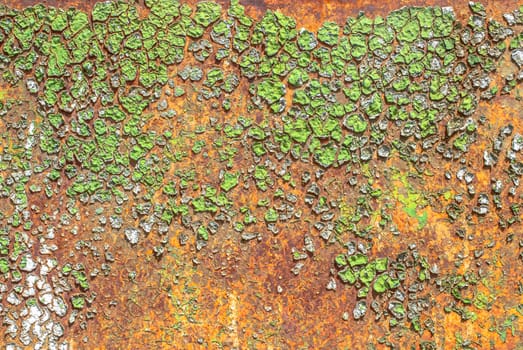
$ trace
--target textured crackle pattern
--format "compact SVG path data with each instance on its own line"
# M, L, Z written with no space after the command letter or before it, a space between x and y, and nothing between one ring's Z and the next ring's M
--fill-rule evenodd
M3 339L7 349L142 348L408 348L514 349L521 344L519 318L523 312L520 220L523 135L519 84L523 78L523 6L496 18L489 18L482 3L469 3L468 20L459 20L451 7L402 7L383 17L361 14L344 22L326 21L312 30L297 27L296 19L268 9L255 20L237 0L224 5L210 1L191 4L170 0L147 0L142 2L100 1L87 10L36 5L22 9L0 6L0 311ZM314 316L328 309L333 321L314 336ZM334 297L331 307L321 302Z

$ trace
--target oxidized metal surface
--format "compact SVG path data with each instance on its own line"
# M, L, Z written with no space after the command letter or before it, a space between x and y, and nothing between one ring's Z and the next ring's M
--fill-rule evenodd
M517 1L484 1L482 5L440 1L284 1L196 2L142 1L110 3L107 14L93 1L21 1L4 1L5 6L20 13L2 9L1 152L1 215L0 258L5 258L6 272L0 263L0 314L4 320L2 343L34 349L41 332L42 348L99 349L375 349L521 349L521 320L523 312L521 202L523 112L520 94L523 62L521 7ZM23 18L13 34L7 20L38 4L68 10L66 26L46 11L40 32L52 46L39 45L36 34L24 44ZM86 27L97 34L69 51L61 64L61 43L72 43ZM24 323L39 312L44 309L35 324L49 325L51 331L24 332ZM228 42L246 26L242 44ZM33 49L38 57L24 69L23 64ZM230 52L218 60L218 49L229 45ZM296 56L283 44L298 43ZM168 38L169 27L182 31ZM91 140L95 147L83 158ZM61 311L58 296L68 307ZM81 135L84 124L91 134ZM31 258L39 268L31 269Z

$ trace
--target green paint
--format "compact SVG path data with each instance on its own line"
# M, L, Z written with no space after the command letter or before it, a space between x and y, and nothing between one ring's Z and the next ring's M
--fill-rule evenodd
M233 188L237 186L239 181L239 173L225 173L224 176L223 180L221 184L221 188L225 191L229 191Z

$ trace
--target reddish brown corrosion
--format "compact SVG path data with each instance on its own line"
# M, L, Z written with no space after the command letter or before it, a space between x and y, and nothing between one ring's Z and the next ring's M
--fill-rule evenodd
M120 237L104 236L102 241L109 245L115 257L110 276L93 279L90 288L98 294L96 301L98 316L89 321L86 332L75 325L65 333L72 349L180 349L206 348L245 349L366 349L368 344L389 336L387 322L375 322L371 314L361 320L342 320L343 311L351 312L356 299L356 290L339 283L337 291L328 291L325 287L329 279L333 256L339 252L339 246L326 244L315 236L317 249L313 259L308 259L298 277L292 273L291 248L303 246L303 236L310 228L307 222L288 223L278 236L266 233L261 241L241 242L237 234L221 232L213 238L205 249L197 253L193 247L179 245L176 232L169 233L171 251L158 261L153 254L154 240L146 240L133 249ZM492 288L488 293L496 296L496 303L491 311L477 310L477 321L462 322L456 313L444 313L442 309L450 296L431 291L437 303L427 313L435 322L435 338L425 332L420 339L434 340L440 349L449 349L455 345L455 334L459 332L466 338L483 341L481 348L489 348L488 339L499 339L491 330L492 320L515 311L515 307L523 302L523 296L515 294L522 271L517 249L509 249L504 240L513 229L503 232L488 218L476 223L474 243L495 241L495 247L485 253L497 255L489 282ZM383 16L402 6L452 6L460 22L465 22L470 13L466 1L419 0L413 1L310 1L247 0L242 2L251 17L258 19L268 10L278 10L296 19L299 28L304 27L314 31L326 20L344 23L347 16L355 16L362 10L370 17ZM393 213L393 219L402 235L408 235L408 241L418 242L420 254L437 263L442 271L466 272L468 265L454 268L454 256L461 251L470 255L473 249L466 240L457 240L454 231L459 223L449 224L443 205L440 211L427 207L429 220L426 226L418 230L417 223L398 206ZM469 149L469 166L474 169L481 169L482 151L498 133L500 127L510 122L516 130L523 130L523 114L520 102L510 95L480 105L476 113L485 114L491 126L479 129L480 139ZM73 6L89 12L95 1L67 1L3 0L4 4L21 9L38 3L65 8ZM196 116L211 113L211 109L196 101L196 94L188 94L185 100L172 107L183 110L189 107L193 110L185 121L187 129L194 129L200 121ZM376 256L393 256L405 249L405 238L385 236L376 241L371 253ZM66 235L58 239L57 258L67 260L66 256L83 234L89 239L95 219L89 219L81 223L78 236L72 240ZM433 164L434 175L422 182L412 179L412 185L418 189L429 191L441 191L446 164ZM243 81L232 97L234 101L229 117L245 114L249 85ZM516 8L519 1L483 1L489 17L501 18L502 14ZM232 194L236 203L254 208L259 200L255 193L237 191ZM516 349L521 347L520 324L516 322L517 333L495 347L499 349ZM209 168L209 164L192 163L190 156L180 164L181 169L192 164L201 175L218 170ZM492 174L485 170L477 173L477 188L488 188ZM402 350L421 341L411 337L392 339ZM343 184L338 185L325 180L323 185L338 195L344 192ZM165 120L152 118L149 125L151 130L163 130ZM293 163L290 170L294 174L300 174L308 168L304 163ZM329 169L329 176L334 179L343 177L344 169ZM23 93L3 86L8 97ZM297 191L282 181L280 185L286 193ZM209 177L206 182L219 187L218 177ZM404 163L390 160L388 166L405 167ZM242 153L236 155L235 164L242 164ZM447 190L453 191L461 185L456 181ZM214 135L208 132L207 144L212 144ZM134 282L129 281L130 271L136 271ZM90 266L90 258L85 258L84 266ZM225 8L227 1L219 1ZM209 157L217 156L210 151Z

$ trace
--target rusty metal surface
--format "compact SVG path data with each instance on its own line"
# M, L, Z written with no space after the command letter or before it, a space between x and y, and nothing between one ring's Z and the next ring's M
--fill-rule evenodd
M185 229L180 225L170 228L165 253L158 259L153 249L162 238L152 233L135 246L131 246L120 234L105 234L98 242L92 239L92 228L99 225L93 204L81 207L76 236L59 229L55 242L58 247L53 256L62 263L71 260L92 269L103 264L103 258L92 254L93 248L77 248L78 241L88 241L101 252L108 246L114 257L109 275L90 279L90 291L96 293L96 299L90 307L96 311L95 317L71 325L66 322L64 340L74 349L366 349L380 348L419 349L424 341L431 341L437 349L465 348L484 349L520 349L522 345L521 324L523 297L521 293L521 227L518 223L506 229L499 229L495 215L449 222L445 208L450 202L443 194L465 193L466 187L454 175L461 163L475 170L477 192L491 188L491 179L506 176L506 168L484 168L483 154L505 125L512 124L515 133L523 131L523 108L517 92L513 92L479 104L475 115L485 115L487 122L478 128L477 140L470 147L463 163L432 159L423 176L406 176L410 190L401 178L387 173L387 169L397 169L400 174L415 173L414 167L398 159L390 158L369 170L380 174L373 184L391 193L391 201L397 204L391 209L392 222L401 234L393 235L385 230L376 230L368 256L376 257L394 257L415 243L420 255L437 264L441 273L452 275L483 270L482 282L462 292L472 298L482 293L494 301L491 309L474 308L477 319L464 321L456 312L445 312L444 307L455 302L451 294L442 292L432 283L423 291L430 296L431 306L422 312L423 318L434 320L434 330L419 333L408 328L390 328L387 320L376 320L370 311L363 319L355 320L352 316L358 290L337 280L337 290L329 290L325 287L337 272L333 259L343 249L340 244L327 244L312 227L314 214L302 203L296 206L304 212L302 220L295 219L279 226L280 233L275 235L267 231L263 222L263 211L255 204L269 195L252 185L248 190L237 186L229 193L236 208L247 207L261 219L251 230L262 232L260 238L246 242L231 226L213 236L201 251L192 244L180 245L179 235ZM428 1L306 1L240 1L251 18L261 19L267 10L278 11L296 19L298 29L303 27L315 32L325 20L343 24L348 16L356 17L361 10L369 17L384 16L403 6L453 6L458 22L466 23L470 12L467 2L434 0ZM191 150L195 129L204 124L208 129L196 137L210 146L223 132L208 127L209 117L216 116L222 124L235 123L237 116L247 114L258 123L265 119L264 111L247 112L250 81L243 79L231 97L233 103L229 113L219 112L197 99L197 90L188 88L184 98L168 100L168 107L178 111L178 117L168 120L161 118L155 102L144 111L153 115L143 129L162 133L167 130L183 131L189 137L178 140L180 149ZM220 186L219 171L225 169L232 172L247 170L252 164L252 155L238 151L229 167L215 160L219 156L217 150L209 149L206 155L194 154L178 162L166 172L165 178L176 178L175 171L196 170L195 183ZM331 169L316 183L333 198L346 198L353 194L344 167ZM89 12L96 1L23 0L17 1L2 0L6 5L20 10L38 3L63 8L73 7ZM427 222L423 226L398 201L412 191L432 195L423 210ZM296 180L296 187L280 179L275 180L284 193L304 197L306 187L300 183L301 174L311 169L310 163L294 162L288 167ZM298 275L294 273L293 248L302 249L306 233L312 235L316 250L304 262L304 266ZM35 99L21 87L4 84L0 87L6 97L23 100L20 112L35 108ZM488 16L501 20L503 14L515 10L520 4L516 1L484 1ZM32 203L51 213L56 207L65 205L65 190L69 184L65 180L55 198L64 198L62 203L42 197ZM133 224L132 199L123 208L122 216ZM189 85L176 76L180 68L172 66L168 74L178 85ZM509 60L496 73L501 86L503 73L513 70ZM457 238L456 231L462 228L474 239ZM45 224L34 214L34 227ZM338 239L343 242L351 239L351 234L346 233ZM5 204L1 211L8 214L14 210ZM485 250L480 258L474 258L474 251ZM445 171L453 172L451 181L445 178ZM210 214L201 214L202 220L211 220ZM182 65L196 63L189 57ZM513 315L517 316L509 325L505 322ZM141 1L132 6L145 7ZM226 9L229 2L219 1ZM166 200L158 193L158 202ZM370 218L368 224L378 225ZM499 335L508 332L504 340Z

